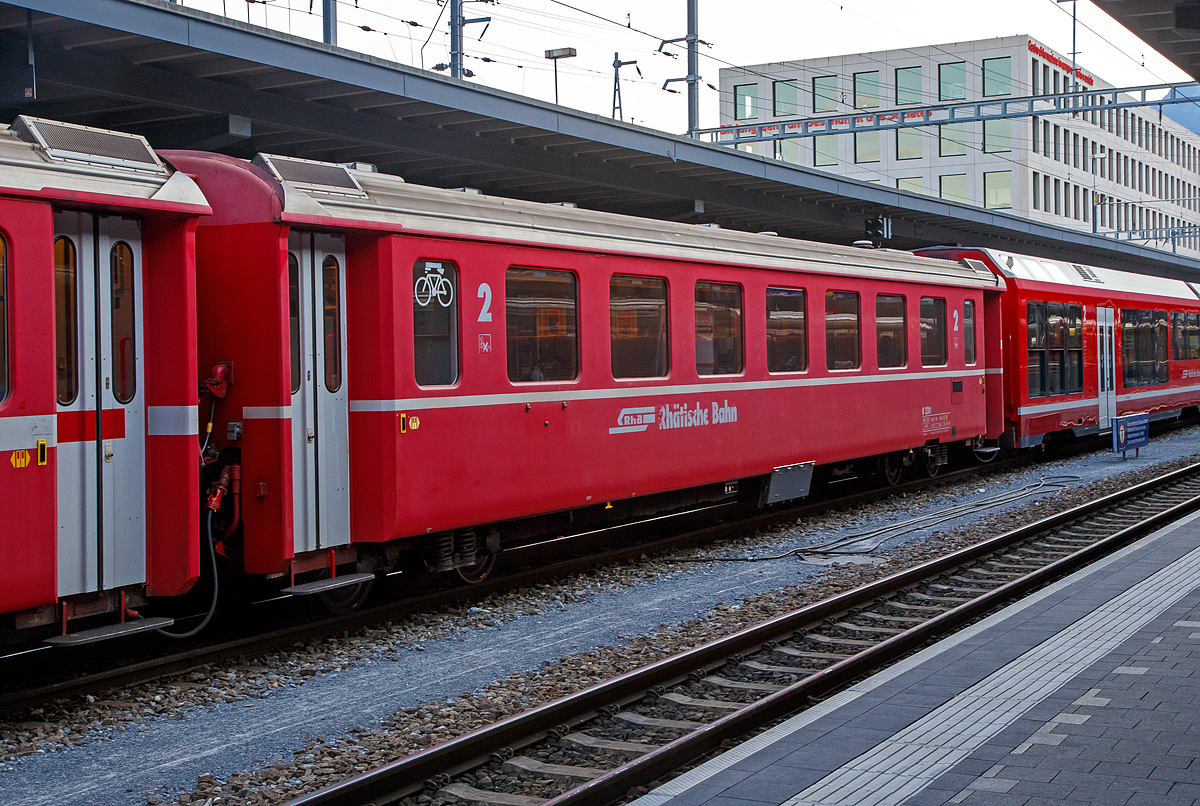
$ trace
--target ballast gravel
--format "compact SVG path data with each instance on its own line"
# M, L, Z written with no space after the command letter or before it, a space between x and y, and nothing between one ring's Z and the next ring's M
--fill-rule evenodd
M0 802L123 804L274 804L307 792L776 615L819 600L1193 462L1200 456L1200 429L1191 428L1157 440L1135 461L1099 454L1040 464L863 506L851 507L740 538L493 596L470 607L449 608L219 669L207 667L182 676L85 699L61 701L0 724ZM1044 476L1079 476L1064 489L1045 489L1035 497L893 538L871 554L846 558L806 556L804 547L1027 485ZM763 558L792 551L801 556L762 562L724 562L721 558ZM428 793L412 802L442 806Z

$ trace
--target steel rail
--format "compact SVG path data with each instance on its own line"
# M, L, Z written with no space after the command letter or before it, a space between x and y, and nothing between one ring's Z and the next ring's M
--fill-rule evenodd
M635 559L684 546L712 541L838 507L851 506L1021 466L1029 462L1029 457L1018 457L902 484L764 512L749 518L689 530L680 534L556 562L492 578L470 586L437 591L369 608L344 616L331 617L206 646L196 647L76 678L0 695L0 715L40 706L49 700L76 696L173 677L212 664L233 661L291 647L297 641L314 640L453 604L479 600L491 593L584 572L592 568ZM640 521L612 526L610 533L632 530L645 522ZM528 547L516 547L503 554L536 553L541 543ZM678 521L703 514L694 510L677 515ZM651 520L659 527L667 522L660 516ZM564 549L560 538L554 550Z
M549 735L550 731L589 719L611 704L632 702L653 688L685 680L692 671L714 668L737 654L752 651L771 641L1012 545L1199 473L1200 464L1194 464L908 569L829 599L772 619L548 703L287 802L285 806L384 806L416 791L431 781L479 766L501 748L523 746ZM840 662L547 801L543 806L601 806L623 797L630 787L655 779L720 746L723 741L735 738L802 707L807 699L841 685L1001 604L1091 561L1120 544L1200 508L1199 495L1123 529L1106 538Z

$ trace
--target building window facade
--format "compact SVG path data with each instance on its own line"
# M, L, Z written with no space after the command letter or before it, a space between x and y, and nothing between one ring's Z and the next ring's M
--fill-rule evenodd
M773 86L773 115L778 116L795 116L800 114L800 92L798 80L787 80L785 81L774 81Z
M880 131L872 131L858 132L854 133L855 153L855 163L876 163L880 161Z
M982 63L983 69L983 94L986 98L1011 94L1012 79L1011 74L1011 57L1000 57L998 58L984 59Z
M819 76L812 79L813 95L813 107L814 113L836 112L838 108L838 76Z
M988 209L1012 209L1012 171L1001 171L999 172L984 172L984 206Z
M920 159L924 156L923 151L924 135L920 129L914 128L902 128L896 130L896 158L899 160Z
M969 203L967 191L967 176L963 174L939 176L940 196L943 200L964 204Z
M735 85L734 90L734 116L736 120L748 120L757 118L758 112L759 88L757 84L748 84L744 85Z
M856 109L865 109L878 108L880 104L879 81L879 71L868 71L853 74L854 90L854 105Z
M922 76L922 66L896 68L895 73L896 105L911 105L921 103L923 99Z
M939 101L951 101L964 100L966 96L966 78L965 61L946 64L940 64L938 68L939 86Z

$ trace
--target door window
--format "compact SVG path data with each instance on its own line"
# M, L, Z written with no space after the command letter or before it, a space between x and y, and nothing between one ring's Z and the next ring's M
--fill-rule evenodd
M295 254L289 253L288 257L289 297L289 323L291 374L291 393L295 394L300 391L302 374L301 347L301 331L299 262Z
M112 248L110 254L110 287L113 376L112 387L114 396L119 403L128 404L135 398L136 389L135 302L135 291L133 279L134 262L132 249L124 242L118 242Z
M963 310L964 363L968 365L976 365L975 305L973 300L965 300Z
M7 307L8 303L7 284L7 248L6 241L0 236L0 402L6 399L8 386L8 354L7 331Z
M323 304L324 370L326 388L331 393L339 391L342 383L340 332L341 315L340 280L340 266L338 260L331 254L324 258L322 266Z
M74 244L68 237L58 237L54 243L55 260L56 375L57 399L60 405L68 405L75 401L78 394L78 375L79 353L77 297L77 252Z

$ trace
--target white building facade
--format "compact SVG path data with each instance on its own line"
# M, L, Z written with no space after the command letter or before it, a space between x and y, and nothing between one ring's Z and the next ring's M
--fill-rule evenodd
M1049 224L1128 237L1130 232L1148 246L1200 255L1200 237L1193 228L1200 224L1200 136L1148 107L1114 110L1092 105L1073 113L892 130L863 131L741 145L739 149L907 191L1007 212ZM833 115L1049 94L1072 89L1070 60L1026 35L987 40L723 69L720 74L721 126L742 126ZM1074 74L1077 90L1112 88L1081 65Z

